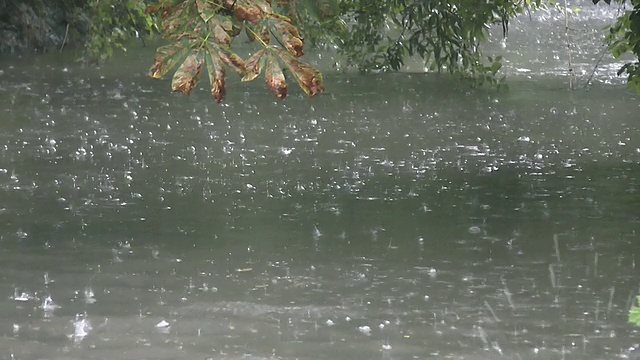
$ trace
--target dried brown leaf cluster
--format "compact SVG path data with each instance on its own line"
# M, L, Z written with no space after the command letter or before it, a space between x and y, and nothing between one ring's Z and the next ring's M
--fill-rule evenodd
M270 0L164 0L147 8L148 12L159 13L164 37L172 43L158 48L150 74L151 78L160 78L178 65L172 80L172 89L188 95L198 82L203 66L206 70L214 99L219 102L223 100L226 93L226 69L230 68L241 76L243 81L251 81L263 74L268 88L279 98L284 99L287 94L286 72L295 79L300 88L311 97L324 90L321 73L315 68L299 59L303 54L304 39L288 17L273 12ZM232 51L232 42L241 32L243 26L251 40L256 40L262 46L245 60Z

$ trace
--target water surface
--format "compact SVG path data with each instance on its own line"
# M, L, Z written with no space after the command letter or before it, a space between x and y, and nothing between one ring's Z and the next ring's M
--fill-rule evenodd
M640 140L637 135L639 100L608 72L598 74L590 90L568 91L566 78L551 71L513 72L507 92L469 88L460 82L433 75L410 73L360 76L327 72L328 93L308 101L295 91L284 103L270 98L260 81L247 85L231 79L227 102L217 106L203 90L186 97L168 93L169 81L151 81L145 74L151 54L137 51L96 69L82 68L55 56L3 60L0 87L0 294L0 359L502 359L606 359L631 357L639 333L625 322L627 311L638 289L637 250L640 207ZM548 23L520 21L523 27Z

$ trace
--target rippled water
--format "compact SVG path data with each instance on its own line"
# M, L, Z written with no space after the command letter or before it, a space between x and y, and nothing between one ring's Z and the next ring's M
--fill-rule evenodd
M370 76L327 74L328 93L309 101L296 94L283 103L270 98L260 82L246 86L233 78L227 103L215 105L204 90L187 98L168 93L168 81L154 82L144 76L150 54L138 52L96 69L84 69L54 57L3 61L0 76L0 294L0 359L424 359L607 359L631 357L639 334L626 321L626 312L638 290L637 249L640 218L640 140L637 135L639 100L621 85L611 85L610 71L600 74L590 91L568 91L564 77L551 77L531 64L532 74L512 78L509 91L469 90L465 85L438 77L409 74ZM514 24L507 51L518 35Z

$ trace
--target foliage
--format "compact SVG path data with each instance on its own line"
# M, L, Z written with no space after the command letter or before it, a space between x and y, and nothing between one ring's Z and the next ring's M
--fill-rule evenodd
M499 83L496 75L501 66L501 58L483 57L480 44L488 38L489 25L498 24L502 26L504 37L508 32L509 19L521 13L527 8L540 5L540 0L533 1L527 0L516 1L490 0L479 2L472 0L442 0L424 1L402 0L345 0L340 2L340 15L346 24L346 28L339 36L339 51L346 57L348 65L355 66L364 71L378 71L397 70L403 67L407 56L420 56L424 61L425 68L431 71L444 72L476 79L478 83Z
M640 295L638 295L637 297L636 295L636 300L632 306L629 310L628 318L628 322L633 324L637 326L640 326L640 308L637 303L640 303Z
M619 58L628 53L632 53L636 59L640 59L640 0L632 0L631 3L633 9L625 11L610 28L607 40L610 52L615 58ZM618 72L618 76L626 73L629 87L635 88L640 95L640 61L626 63ZM600 0L593 0L596 3Z
M155 13L159 16L162 35L172 43L158 48L150 74L152 78L161 78L177 65L172 81L172 89L188 95L199 80L201 72L205 67L210 83L212 96L219 102L225 97L226 70L230 68L240 75L243 81L252 81L263 73L267 87L279 98L286 97L288 89L284 72L285 68L297 82L300 88L310 97L324 90L321 73L311 66L299 60L303 53L304 39L288 17L275 12L269 0L164 0L146 8L148 13ZM231 45L233 40L241 34L243 29L251 41L258 44L259 48L245 60L231 50Z
M173 77L172 90L189 94L199 79L201 68L206 67L214 99L221 102L225 93L226 68L234 69L246 81L254 79L264 71L266 84L276 96L283 98L287 91L283 68L291 73L303 90L310 96L322 90L322 76L317 70L297 59L302 53L303 38L300 32L311 39L312 44L333 46L346 60L348 66L356 67L362 71L396 71L404 65L406 57L416 55L423 58L427 69L472 78L479 84L499 84L502 79L498 78L502 57L484 57L480 49L481 43L488 38L488 27L493 24L501 24L506 37L508 30L509 19L530 7L540 6L541 0L522 0L518 1L490 0L481 3L471 0L439 0L420 2L408 0L278 0L273 4L268 0L163 0L148 8L148 12L159 14L162 35L173 43L159 49L150 75L155 78L163 77L173 66L179 66ZM247 36L261 47L245 61L231 50L232 40L241 34L244 27ZM270 44L273 38L278 44Z
M337 41L343 36L348 35L346 25L342 18L340 13L339 0L281 0L276 2L275 7L279 13L285 14L291 18L293 23L299 28L301 33L305 35L305 39L311 46L318 47L322 47L328 45L335 47Z
M87 2L85 6L91 15L87 59L103 60L132 36L159 32L171 43L158 49L149 75L158 79L176 68L172 81L172 90L189 94L199 80L202 71L206 72L214 99L221 102L224 97L227 71L231 70L239 74L243 81L251 81L262 75L269 89L280 99L287 95L286 77L293 77L307 95L312 96L323 90L322 76L318 70L300 60L305 42L314 46L335 49L345 60L347 66L355 67L364 72L395 71L403 67L408 56L417 56L423 59L425 69L473 79L477 85L487 84L500 85L503 79L499 77L502 57L485 56L481 50L483 41L488 39L490 25L501 25L504 37L508 35L510 19L532 8L554 4L549 0L487 0L480 2L473 0L227 0L151 0L144 2L140 0L102 0ZM634 9L625 12L611 28L608 38L610 52L617 57L630 52L640 58L640 0L629 0ZM627 74L630 86L640 89L640 65L637 61L623 65L618 74ZM235 52L237 40L243 33L254 45L253 50L245 59Z
M132 38L138 37L144 41L144 36L153 34L154 28L154 19L146 13L144 4L139 0L101 0L84 2L83 6L79 7L76 16L82 24L76 27L86 28L87 35L85 41L85 48L84 55L80 60L85 62L94 63L101 62L112 56L114 49L124 49L124 44Z

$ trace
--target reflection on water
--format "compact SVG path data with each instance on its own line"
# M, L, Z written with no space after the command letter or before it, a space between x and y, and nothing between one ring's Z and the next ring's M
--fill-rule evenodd
M116 63L97 70L82 69L41 58L28 66L15 62L3 68L0 102L0 222L0 326L0 359L424 359L540 359L625 358L633 355L638 332L626 323L626 312L638 290L636 259L640 205L638 200L640 141L636 135L638 104L628 91L596 85L590 92L566 92L563 80L513 81L509 92L471 91L439 78L405 74L370 77L329 75L330 92L311 101L292 99L281 103L266 97L261 84L233 84L227 104L214 105L203 91L188 98L166 95L167 84L120 72ZM124 59L142 73L146 59Z

